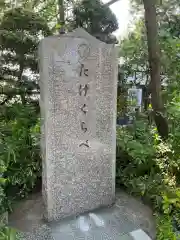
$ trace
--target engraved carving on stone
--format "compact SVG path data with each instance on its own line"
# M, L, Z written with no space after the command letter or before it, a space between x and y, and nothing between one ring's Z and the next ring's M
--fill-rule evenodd
M81 64L80 71L80 76L82 76L82 74L86 76L87 78L88 76L88 70L89 69L85 68L84 64Z
M81 143L79 146L79 147L84 146L89 147L89 143L87 139L85 143Z
M84 60L89 56L90 48L85 44L81 44L80 46L79 44L78 52L80 59L80 60ZM84 95L86 98L87 92L89 88L88 84L82 85L81 83L79 86L79 94L81 97L84 91ZM83 64L82 62L80 68L79 77L85 76L86 77L90 76L88 74L88 68L85 68L84 62ZM86 133L88 129L87 130L86 124L85 122L81 122L81 130L85 133ZM87 111L85 108L88 105L84 104L82 108L81 106L81 110L85 115ZM82 146L89 147L89 144L87 139L85 143L82 143L78 146L80 147Z
M84 96L88 95L87 94L87 92L89 88L88 84L85 84L84 86L80 84L79 89L79 94L81 97L83 90L84 92Z
M86 109L87 105L85 104L80 108L83 113L86 114L88 110Z
M85 128L86 124L85 122L81 122L81 128L84 133L87 132L87 128L86 126Z
M83 61L88 58L88 57L90 53L90 47L85 43L83 43L79 45L78 48L78 52L80 59L80 61Z

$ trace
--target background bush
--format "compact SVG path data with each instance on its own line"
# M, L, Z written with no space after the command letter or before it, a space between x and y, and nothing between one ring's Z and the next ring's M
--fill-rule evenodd
M138 117L133 126L118 129L117 134L117 185L126 187L125 188L130 192L141 197L144 201L152 206L155 212L160 214L157 219L159 228L158 229L158 239L168 239L165 233L159 229L165 223L164 228L170 221L169 229L178 230L180 229L180 157L180 140L180 121L179 101L175 97L167 107L167 110L169 114L169 123L171 130L171 132L167 141L163 141L159 136L154 126L147 123L142 115ZM171 239L177 239L173 231L172 232L174 238L168 238Z
M39 142L40 138L40 134L39 117L34 106L30 105L23 106L22 104L15 104L10 107L5 108L1 116L3 119L0 123L0 130L1 134L0 137L1 149L2 149L0 157L1 167L1 172L2 176L5 181L1 187L2 193L6 195L6 203L9 203L16 199L26 197L29 192L31 192L41 174L41 169L40 146ZM4 204L0 205L4 207Z

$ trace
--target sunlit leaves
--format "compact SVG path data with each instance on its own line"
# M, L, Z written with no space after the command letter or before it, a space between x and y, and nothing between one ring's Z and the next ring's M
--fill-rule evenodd
M71 28L83 27L87 31L91 34L96 36L96 35L101 38L104 35L108 36L112 34L118 27L118 23L116 17L109 7L103 5L103 3L99 0L90 0L92 1L84 0L80 0L82 1L77 1L72 10L72 18L69 19L69 24Z
M0 232L0 239L3 240L17 240L16 235L17 231L14 229L9 227L3 226L5 227L1 227Z

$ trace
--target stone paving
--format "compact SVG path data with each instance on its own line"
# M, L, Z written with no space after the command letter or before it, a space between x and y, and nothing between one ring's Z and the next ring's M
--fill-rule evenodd
M20 233L19 234L21 240L86 240L134 240L155 240L155 222L151 210L138 200L119 190L116 196L116 202L114 205L77 216L65 219L58 222L46 223L48 222L43 221L43 209L41 194L33 195L28 199L17 204L13 213L9 217L9 225L18 229Z

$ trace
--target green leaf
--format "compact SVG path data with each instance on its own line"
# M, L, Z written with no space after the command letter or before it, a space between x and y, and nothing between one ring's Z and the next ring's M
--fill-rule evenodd
M7 179L0 177L0 184L5 184L7 180Z
M55 29L59 29L63 26L62 25L58 23L58 24L55 25Z

